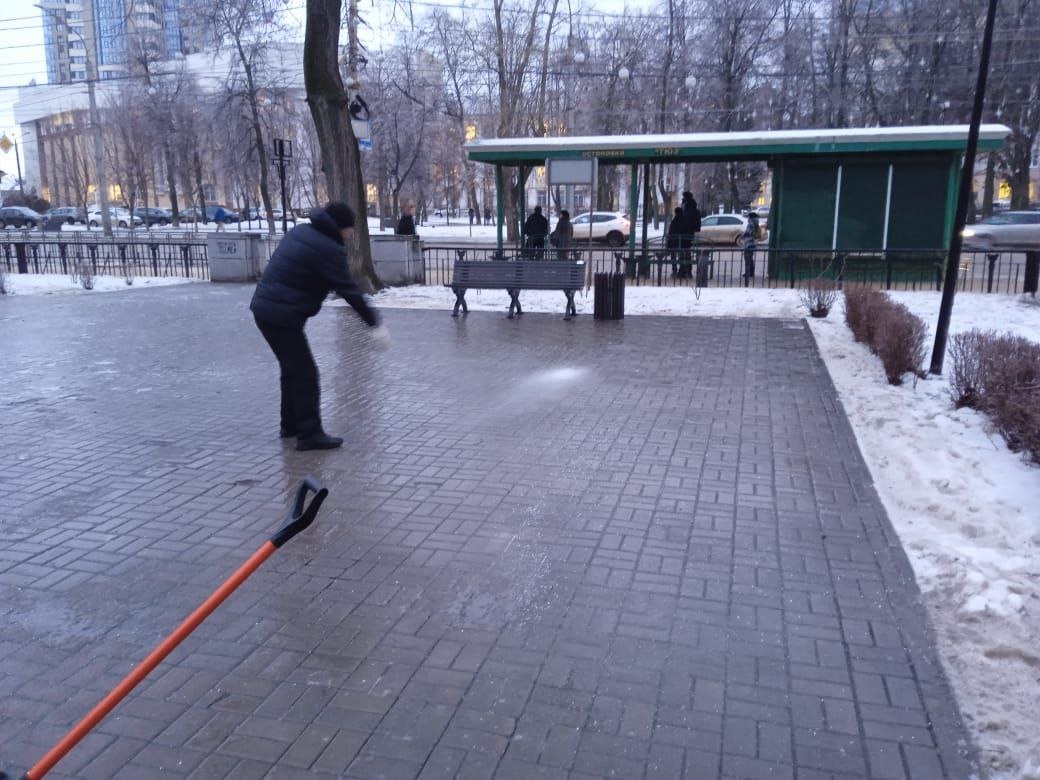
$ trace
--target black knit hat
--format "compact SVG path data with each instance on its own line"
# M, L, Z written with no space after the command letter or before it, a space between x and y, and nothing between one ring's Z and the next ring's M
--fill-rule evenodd
M349 205L343 202L330 202L324 207L324 211L329 215L341 230L354 227L356 220L354 211Z

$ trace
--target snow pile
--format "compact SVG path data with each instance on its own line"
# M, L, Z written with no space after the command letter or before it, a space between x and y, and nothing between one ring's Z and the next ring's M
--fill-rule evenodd
M72 280L69 275L57 274L17 274L7 273L6 278L6 287L9 295L40 295L106 292L196 282L204 280L176 277L157 277L135 276L132 285L127 285L123 277L95 276L93 289L88 291Z
M982 414L969 409L954 410L945 377L933 377L899 387L888 386L879 360L864 346L854 342L845 323L841 300L826 320L808 319L889 516L909 556L938 636L939 650L991 777L1040 778L1040 649L1040 469L1010 451ZM705 289L698 300L689 288L628 287L625 292L626 314L794 318L806 315L794 290ZM997 329L1040 341L1040 308L1030 299L1004 295L959 294L955 301L950 334L974 328ZM386 307L451 309L455 296L444 287L405 287L381 291L374 302ZM937 292L898 292L891 295L934 328L941 296ZM525 291L520 298L525 310L563 314L563 293ZM473 291L466 296L470 309L506 312L509 297L503 291ZM592 294L575 298L579 313L592 313Z

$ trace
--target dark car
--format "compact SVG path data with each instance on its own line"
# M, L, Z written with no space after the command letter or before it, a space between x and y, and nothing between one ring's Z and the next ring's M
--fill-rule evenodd
M170 209L155 207L138 207L133 210L134 216L139 217L146 226L155 225L168 225L172 220L172 213Z
M72 225L77 223L86 224L86 212L83 208L67 206L68 207L55 207L46 211L43 215L47 220L56 219L60 219L66 224Z
M0 207L0 230L9 227L33 229L43 224L45 218L42 215L30 208L21 206L10 206L6 207Z

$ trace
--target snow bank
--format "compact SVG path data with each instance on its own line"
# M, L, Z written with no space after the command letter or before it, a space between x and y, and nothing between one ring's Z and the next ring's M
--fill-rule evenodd
M95 277L93 290L86 290L80 285L72 281L70 276L61 274L17 274L7 273L5 285L9 295L43 295L105 292L197 282L203 280L178 277L152 277L140 276L134 277L133 285L127 285L123 277L99 276Z

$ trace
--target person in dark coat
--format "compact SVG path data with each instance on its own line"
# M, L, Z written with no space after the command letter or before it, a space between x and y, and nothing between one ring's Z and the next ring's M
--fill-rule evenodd
M556 226L550 236L550 241L557 250L557 258L562 261L567 259L569 253L570 247L573 242L573 225L570 219L570 215L568 210L561 210L559 219Z
M321 423L319 374L304 331L307 319L316 315L329 292L334 291L345 299L370 327L373 336L383 347L389 344L389 336L376 311L368 303L349 272L345 246L355 223L354 211L345 203L333 202L310 213L310 223L298 225L289 231L277 247L256 287L250 306L258 328L276 357L280 367L281 399L281 437L296 436L296 450L332 449L341 446L343 439L326 434Z
M410 205L404 207L395 231L397 235L416 235L416 231L413 214L413 209Z
M697 239L696 235L701 229L701 215L696 202L691 192L686 191L682 194L681 204L683 219L683 268L680 275L687 277L692 276L693 248Z
M545 247L546 238L549 232L549 224L547 218L543 215L541 206L535 206L533 213L527 219L524 226L524 232L526 239L526 246L531 249L543 250Z

